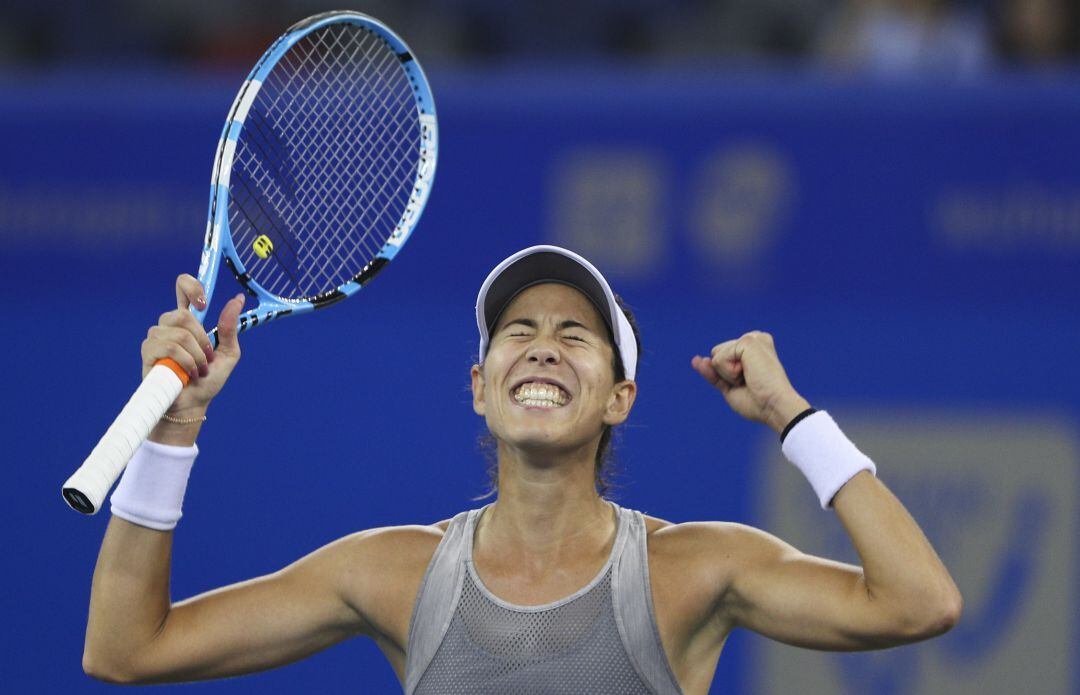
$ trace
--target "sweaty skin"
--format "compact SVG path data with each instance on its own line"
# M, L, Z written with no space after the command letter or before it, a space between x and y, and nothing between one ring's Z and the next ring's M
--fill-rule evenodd
M410 615L423 574L449 522L362 530L319 549L278 572L171 604L168 587L172 532L155 531L112 518L95 567L83 664L88 674L112 682L158 682L225 677L283 665L358 634L373 638L403 682ZM809 556L761 530L726 522L673 523L646 516L651 587L662 646L680 684L686 693L707 693L724 641L739 626L788 643L816 649L849 650L882 648L926 639L948 630L959 618L962 602L955 584L912 517L879 480L862 471L834 497L834 509L862 560L862 568ZM611 366L612 349L598 312L584 296L566 285L540 284L521 293L502 314L484 365L471 368L473 403L498 442L499 495L477 527L473 556L482 581L499 597L517 604L543 604L572 593L586 584L606 561L614 538L616 520L593 486L593 464L603 425L616 425L628 418L637 394L636 383L615 381ZM163 315L142 346L144 369L166 355L197 374L171 412L187 417L204 413L241 356L234 329L243 297L228 302L219 320L220 346L210 353L205 333L185 308L203 293L194 277L181 275L177 282L177 309ZM755 332L717 345L710 356L694 356L690 365L720 392L734 412L779 430L808 404L790 385L769 335ZM161 422L150 436L155 441L184 446L194 442L201 423L183 425ZM543 383L546 397L531 405L522 402L521 383ZM220 457L207 465L229 465Z

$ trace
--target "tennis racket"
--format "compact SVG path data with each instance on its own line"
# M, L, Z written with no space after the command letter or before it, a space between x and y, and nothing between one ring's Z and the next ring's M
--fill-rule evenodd
M422 69L403 40L376 19L356 12L336 11L312 16L294 25L264 53L243 84L229 112L214 160L207 227L198 275L207 297L206 309L190 308L201 323L205 317L222 260L258 304L238 318L240 332L288 316L295 316L327 307L358 292L396 256L416 225L430 193L437 157L437 126L432 93ZM62 496L74 510L94 515L130 458L181 392L189 377L177 363L165 358L154 366L80 468L62 486ZM216 348L216 328L209 337Z

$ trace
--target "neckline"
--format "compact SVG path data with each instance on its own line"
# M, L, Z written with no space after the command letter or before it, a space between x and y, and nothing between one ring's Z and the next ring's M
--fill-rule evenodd
M473 557L474 536L478 519L493 502L469 513L465 530L465 539L466 547L465 562L472 580L480 592L488 599L501 607L519 612L536 612L550 610L566 604L584 595L597 586L610 571L626 533L628 525L625 520L623 510L613 501L605 500L615 512L617 528L615 538L607 560L590 581L569 595L544 604L532 605L522 605L509 602L495 595L484 583L476 569Z

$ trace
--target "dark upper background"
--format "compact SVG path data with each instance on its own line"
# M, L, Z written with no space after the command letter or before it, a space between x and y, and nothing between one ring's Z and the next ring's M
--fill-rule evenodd
M640 400L621 440L622 503L674 521L721 518L758 524L766 514L759 481L772 435L738 419L689 370L690 356L752 328L772 331L793 382L815 404L853 418L902 410L998 416L1051 414L1076 432L1080 273L1080 71L1080 11L1068 0L946 2L930 0L603 0L563 4L458 0L410 0L346 4L380 18L404 36L429 72L440 116L440 156L433 194L417 234L388 271L355 299L330 311L245 336L245 360L210 414L176 542L173 593L176 598L273 570L345 532L381 525L437 521L476 504L485 476L474 442L483 425L471 412L466 373L477 348L471 303L489 267L526 244L558 242L589 255L637 310L644 342ZM103 689L78 668L90 575L106 518L77 518L60 501L58 485L87 453L138 380L138 345L148 325L170 305L175 274L195 271L205 217L207 178L222 118L250 64L283 28L328 6L312 2L9 2L0 7L0 264L7 311L2 418L11 486L4 514L3 671L18 692ZM393 691L395 679L372 644L355 642L273 673L200 687L199 691ZM754 674L753 638L736 634L721 659L713 692L746 692ZM903 463L874 450L885 478Z

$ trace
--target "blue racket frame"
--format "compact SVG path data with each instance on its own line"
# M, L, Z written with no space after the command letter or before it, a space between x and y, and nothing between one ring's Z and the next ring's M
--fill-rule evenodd
M197 318L203 324L214 291L220 266L223 259L246 291L258 299L258 305L240 315L237 328L241 332L283 316L304 314L333 304L356 293L395 257L411 234L427 203L435 171L438 145L437 124L434 101L427 78L405 42L384 24L372 17L353 11L335 11L312 16L296 24L274 42L252 69L234 101L220 139L214 163L207 226L198 274L198 278L206 291L207 309L190 308ZM309 34L334 23L351 23L367 28L387 41L397 54L411 84L419 115L421 151L416 181L400 220L374 259L352 278L335 289L305 300L285 300L267 291L248 275L234 246L228 220L229 180L235 148L248 112L263 82L281 58L296 43ZM217 343L216 328L209 335L215 347Z

